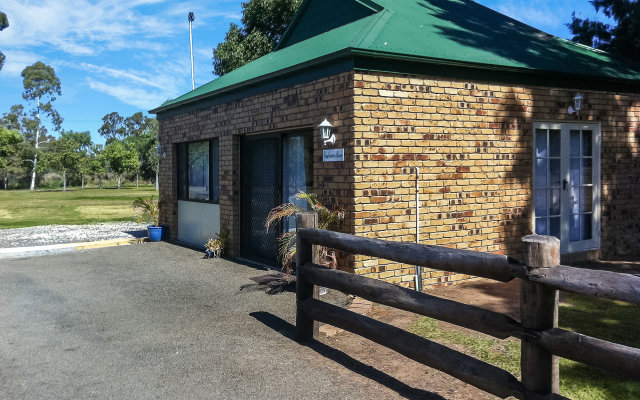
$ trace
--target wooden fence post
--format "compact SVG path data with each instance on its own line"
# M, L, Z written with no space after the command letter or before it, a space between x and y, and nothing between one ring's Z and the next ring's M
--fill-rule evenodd
M310 283L305 279L300 267L309 262L318 263L316 247L302 240L298 235L296 241L296 308L296 338L300 341L307 341L317 337L319 329L319 323L308 317L302 309L301 304L310 297L318 298L318 287ZM296 231L301 229L310 228L317 228L317 213L313 212L296 213Z
M521 360L522 382L527 391L545 395L553 393L559 393L559 381L558 358L525 336L521 342ZM541 331L557 327L558 321L558 291L541 284L536 283L523 279L521 289L521 300L520 305L522 326L529 329ZM530 235L523 238L523 262L527 267L529 275L540 275L560 264L560 239L549 236ZM529 394L524 399L532 398Z

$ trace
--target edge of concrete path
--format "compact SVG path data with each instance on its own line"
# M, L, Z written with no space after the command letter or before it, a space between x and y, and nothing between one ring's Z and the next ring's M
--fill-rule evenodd
M140 238L124 238L110 239L88 242L65 243L48 245L26 247L0 248L0 258L7 258L32 256L56 253L67 251L82 250L88 249L110 247L136 244L150 241L147 236Z

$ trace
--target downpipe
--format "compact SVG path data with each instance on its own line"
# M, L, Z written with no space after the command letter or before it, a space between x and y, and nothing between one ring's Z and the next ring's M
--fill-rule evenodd
M416 209L415 213L416 217L415 233L416 239L416 243L419 244L420 242L420 170L418 166L415 169L416 174L415 185L415 195ZM421 292L422 290L422 267L417 265L415 267L415 290Z

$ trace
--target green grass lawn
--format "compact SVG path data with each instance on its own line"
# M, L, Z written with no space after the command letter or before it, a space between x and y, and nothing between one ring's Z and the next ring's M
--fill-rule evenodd
M154 185L142 186L138 189L129 187L120 189L81 189L77 188L69 189L64 193L60 190L42 191L14 190L0 191L0 229L57 224L83 224L113 221L130 221L134 220L132 205L133 200L138 197L158 196Z
M583 297L578 295L568 294L559 307L559 327L591 336L634 347L640 347L640 306L618 301ZM416 321L408 326L411 332L443 344L462 346L464 352L506 370L520 378L520 341L515 339L501 340L477 333L443 328L437 320L425 317ZM640 382L619 379L600 370L560 358L560 384L561 394L572 399L591 400L616 399L614 400L640 399Z

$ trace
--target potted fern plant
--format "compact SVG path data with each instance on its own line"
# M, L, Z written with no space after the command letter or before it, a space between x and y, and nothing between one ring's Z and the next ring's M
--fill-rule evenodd
M133 203L134 212L138 222L145 222L149 224L147 227L148 231L149 240L153 242L161 241L163 228L159 223L160 212L159 201L155 199L151 196L150 198L137 197Z
M311 210L318 214L318 229L327 229L331 226L343 220L345 215L344 209L337 207L332 210L323 205L319 200L316 194L300 191L294 196L298 199L305 200ZM296 250L296 231L289 231L281 234L278 238L278 255L281 261L283 270L286 274L291 274L293 267ZM296 214L296 213L306 211L297 205L288 202L280 205L271 210L266 220L266 228L268 230L279 222ZM319 248L321 258L324 264L331 268L336 268L335 252L328 253L325 248Z

